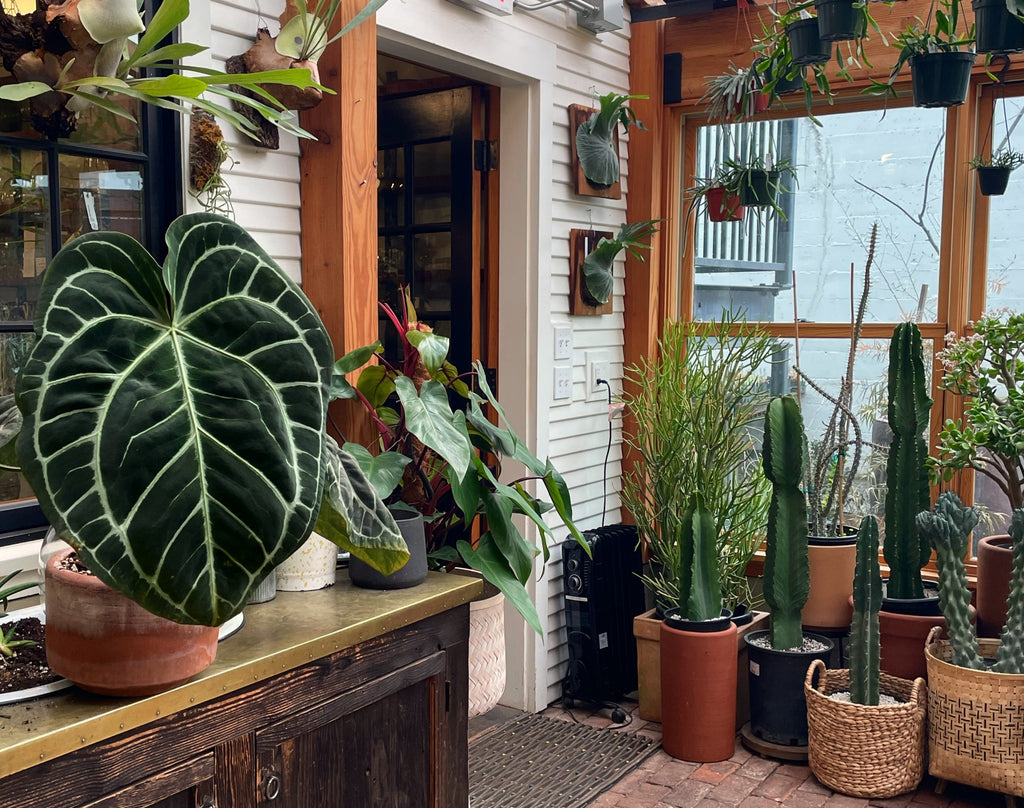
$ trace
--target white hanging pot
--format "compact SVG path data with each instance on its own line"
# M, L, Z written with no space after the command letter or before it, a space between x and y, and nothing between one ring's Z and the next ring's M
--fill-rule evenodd
M277 591L304 591L321 589L335 584L338 549L337 545L313 531L305 543L291 556L276 568Z

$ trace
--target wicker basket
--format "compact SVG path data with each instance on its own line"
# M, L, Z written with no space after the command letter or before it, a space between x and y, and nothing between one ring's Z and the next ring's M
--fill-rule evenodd
M933 631L926 641L925 652L929 682L929 772L936 777L1024 798L1024 674L1005 674L968 669L951 664L952 650L949 642L938 640L939 631ZM983 657L993 659L1000 641L980 639L978 649Z
M868 706L832 700L830 694L849 690L849 669L827 670L821 660L815 660L808 669L805 681L808 725L808 763L813 773L822 784L835 791L860 798L888 798L917 788L924 773L926 706L925 681L920 678L911 681L881 673L880 691L904 702L896 705ZM818 688L813 685L817 674Z
M469 664L469 675L468 712L470 718L481 715L496 706L504 692L506 684L506 668L504 614L505 596L488 582L486 582L483 597L470 603Z

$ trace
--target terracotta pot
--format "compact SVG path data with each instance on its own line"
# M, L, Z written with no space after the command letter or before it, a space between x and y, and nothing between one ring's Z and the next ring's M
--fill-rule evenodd
M738 194L727 195L724 186L709 189L706 194L708 215L710 221L719 222L739 221L743 219L745 209L741 202Z
M1008 534L983 537L979 542L977 554L977 632L980 637L999 638L1003 626L1006 620L1010 582L1013 564L1012 541Z
M736 648L737 627L728 621L724 629L714 632L681 631L663 623L660 629L660 659L662 690L662 745L666 752L676 758L700 763L727 760L735 751L737 653Z
M889 675L904 679L927 678L927 669L924 651L925 642L932 628L938 626L945 628L945 620L943 616L903 614L883 610L879 611L879 624L881 651L881 670Z
M833 539L814 537L809 538L808 555L810 570L810 586L808 598L801 614L801 622L809 631L847 628L851 623L853 611L851 600L856 561L856 536Z
M181 684L208 667L216 656L219 628L179 624L154 615L93 576L62 569L59 565L69 551L52 556L46 564L45 574L47 627L46 634L47 659L50 668L89 692L113 696L142 696L161 692Z

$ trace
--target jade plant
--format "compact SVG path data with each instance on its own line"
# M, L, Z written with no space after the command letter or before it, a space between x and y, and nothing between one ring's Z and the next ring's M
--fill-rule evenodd
M882 598L882 581L878 556L879 535L876 518L870 515L863 517L858 530L856 563L853 594L854 607L850 631L850 694L852 702L864 705L875 705L879 704L880 647L879 611Z
M168 252L163 268L135 239L120 233L94 232L69 241L50 263L42 282L34 326L36 341L18 375L15 394L0 399L0 460L14 460L28 479L50 524L99 579L158 615L183 623L218 626L241 610L253 589L315 531L386 573L403 565L409 554L393 519L353 460L326 435L326 417L334 354L329 335L310 300L244 229L224 217L200 212L176 218L166 232Z
M771 612L771 646L776 649L787 649L801 646L803 639L801 612L808 596L810 579L808 555L808 516L805 496L800 487L803 478L806 442L801 412L797 402L792 396L783 396L771 400L766 412L762 456L765 475L771 483L772 491L765 544L764 595Z
M928 446L925 437L932 405L924 365L920 330L914 322L903 322L896 327L890 344L888 374L888 421L892 435L887 461L886 477L884 557L890 569L887 587L887 597L902 599L920 599L925 597L921 572L931 557L931 549L926 539L919 534L916 518L919 512L927 510L931 502L928 475Z
M581 294L585 301L592 305L602 305L610 299L613 287L613 265L616 258L622 250L626 250L639 260L643 262L643 256L639 249L650 249L650 245L643 241L658 231L656 225L659 220L647 220L642 222L622 224L616 236L611 239L602 237L592 251L585 256L582 266L582 280Z
M641 129L646 128L628 105L629 100L648 98L643 95L623 95L612 92L598 98L599 108L576 129L576 152L584 175L589 183L596 187L609 187L619 180L619 158L614 137L619 124L627 132L631 125Z

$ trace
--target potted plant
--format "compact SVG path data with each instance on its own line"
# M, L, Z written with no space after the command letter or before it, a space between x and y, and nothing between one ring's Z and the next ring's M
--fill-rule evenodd
M626 132L632 125L641 130L645 128L627 103L634 98L646 98L646 96L624 95L611 92L598 98L599 108L586 120L578 126L575 135L575 150L583 173L588 183L598 188L608 188L619 180L619 157L616 145L615 134L620 124Z
M850 669L826 670L823 663L816 659L808 670L804 684L808 719L808 763L816 778L828 788L851 796L874 799L889 798L917 788L924 771L926 700L925 679L905 680L880 672L879 611L882 599L882 581L878 557L879 543L876 518L865 515L857 532L857 558L853 592L854 608L850 634ZM848 699L836 698L835 694L848 694Z
M1024 509L1014 509L1010 527L1014 560L1006 620L998 640L977 639L970 617L970 593L963 561L967 554L970 533L979 520L973 509L963 507L955 493L943 492L933 512L919 514L920 526L936 550L939 573L939 596L947 624L949 640L940 640L938 627L929 635L926 650L929 686L928 772L941 780L951 780L1017 797L1024 796L1024 735L1006 729L1013 726L1024 699Z
M769 396L762 379L750 371L770 361L778 344L770 335L735 314L724 313L719 321L707 324L666 322L656 354L627 369L622 399L633 425L623 438L636 463L623 477L622 498L651 561L643 579L657 607L633 621L638 648L640 714L647 719L663 720L659 627L665 612L686 597L678 536L689 525L684 515L696 494L701 496L701 510L713 520L718 575L724 606L737 616L752 599L744 571L761 541L768 505L768 484L754 455L757 429ZM745 704L746 676L733 684L741 710ZM753 630L763 617L755 616L740 632ZM744 653L736 638L731 645L734 657Z
M945 348L939 356L944 372L939 388L963 400L963 415L957 420L948 419L940 430L935 455L930 461L934 476L944 481L950 481L955 471L969 469L991 481L1006 498L1011 511L1024 507L1024 455L1019 446L1019 436L1024 428L1020 414L1021 403L1024 398L1024 379L1020 378L1020 363L1024 353L1024 313L985 314L974 323L973 334L947 335ZM978 547L977 621L982 636L995 636L1005 619L1012 558L1010 537L1006 534L982 538Z
M740 200L738 182L734 171L724 166L719 166L711 177L694 179L694 185L685 191L691 195L688 213L696 212L698 216L703 208L706 212L709 220L713 222L733 222L742 220L745 212L745 207Z
M806 496L801 489L807 448L801 413L797 401L789 395L772 399L766 411L762 455L763 468L773 488L765 544L764 594L771 616L771 630L754 632L745 636L750 660L749 677L751 722L743 731L743 740L763 754L771 755L774 746L792 747L786 753L789 758L807 745L807 716L803 684L808 665L815 659L828 660L835 644L825 637L804 632L801 623L801 611L808 596L809 582L807 512Z
M969 167L977 172L979 191L986 196L1005 194L1011 172L1024 163L1024 154L1003 148L987 158L981 155L974 156L969 162Z
M808 10L813 4L808 2L792 8L780 15L780 23L785 31L793 64L800 66L822 65L830 60L831 54L830 43L820 40L818 21Z
M971 72L976 56L974 49L974 27L961 13L960 0L938 0L938 4L933 0L925 21L918 19L893 37L893 45L899 48L899 54L887 82L872 81L872 85L867 91L895 96L894 84L904 65L909 65L911 71L914 105L927 108L956 106L964 103L969 85Z
M768 208L769 214L774 213L786 218L783 210L779 203L779 195L793 190L787 184L790 179L796 183L796 167L786 158L774 159L770 156L755 155L748 159L728 158L723 161L723 168L732 173L734 185L738 190L740 201L744 206L754 208Z
M976 32L976 43L977 51L983 53L1010 53L1024 50L1024 21L1021 16L1024 10L1017 0L972 0Z
M242 228L223 217L202 213L178 217L167 230L168 256L162 268L131 236L95 232L70 241L51 262L41 288L35 326L36 342L18 375L15 395L0 400L0 458L19 464L49 521L99 583L124 595L114 606L122 616L144 610L193 635L207 648L198 657L211 662L219 626L242 609L250 592L315 529L340 546L388 572L402 565L408 555L393 520L355 464L327 437L325 423L333 353L326 329L304 294ZM80 600L59 594L58 569L65 554L56 554L46 566L50 666L70 679L108 692L118 687L116 678L83 682L68 648L99 650L107 669L123 668L134 653L126 645L132 629L109 627L114 636L102 640L103 620ZM162 690L168 680L122 683L131 692ZM158 677L170 671L154 664Z
M643 241L657 232L657 219L633 223L623 223L615 237L610 239L602 237L593 249L583 258L580 293L585 303L595 306L605 305L611 297L613 286L613 264L619 253L625 250L642 262L643 256L639 249L650 249L650 245Z
M763 75L757 68L756 64L739 69L731 61L723 74L709 77L705 84L706 90L698 103L706 105L708 120L721 123L726 123L747 119L768 108L769 97L763 90Z

